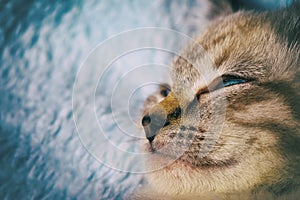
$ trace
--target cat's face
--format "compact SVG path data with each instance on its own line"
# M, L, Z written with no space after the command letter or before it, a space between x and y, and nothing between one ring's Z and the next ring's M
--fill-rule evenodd
M147 165L150 169L157 168L160 162L167 160L176 160L168 166L149 175L149 181L156 190L165 193L197 193L203 191L223 192L248 190L267 184L271 185L286 184L281 178L284 174L288 174L290 169L298 166L292 162L299 158L299 147L295 144L299 139L299 85L297 80L299 60L299 50L291 48L290 44L284 42L276 32L269 15L261 14L238 13L212 25L194 44L190 45L180 57L173 63L173 85L169 94L164 87L161 94L166 97L155 105L146 109L143 123L149 142L148 149L153 153ZM294 149L290 151L291 145Z

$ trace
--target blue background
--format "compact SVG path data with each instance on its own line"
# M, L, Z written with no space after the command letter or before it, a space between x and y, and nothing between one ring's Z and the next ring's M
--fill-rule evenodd
M129 29L146 26L156 26L170 28L182 31L189 34L188 30L181 26L185 22L180 18L193 4L191 0L183 10L180 6L172 9L171 1L113 1L82 1L78 0L70 1L45 1L33 0L29 1L15 0L0 1L0 144L0 199L87 199L115 199L122 198L143 181L140 175L118 172L102 165L89 155L81 144L77 135L72 115L72 89L78 68L92 48L110 36ZM285 1L263 0L244 1L246 8L270 9L285 5Z

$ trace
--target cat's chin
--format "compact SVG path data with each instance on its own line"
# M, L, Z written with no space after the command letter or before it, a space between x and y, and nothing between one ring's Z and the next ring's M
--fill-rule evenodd
M191 170L197 170L198 168L197 166L192 163L189 162L181 159L179 158L174 158L171 156L161 154L157 153L152 153L151 158L151 163L150 165L159 167L161 169L166 170L170 170L173 168L179 168L177 167L186 168L184 169L185 171L187 167L188 168Z
M176 181L178 177L178 174L194 174L192 175L201 174L205 174L212 171L220 169L224 169L225 168L217 164L203 165L197 165L180 158L174 158L171 156L166 155L158 153L151 153L151 155L148 155L146 165L146 171L156 174L161 174L160 178L164 176L171 176L171 180L174 177Z
M233 192L234 188L236 193L236 191L247 191L249 185L243 182L243 179L241 178L242 181L236 181L237 183L229 181L226 175L231 169L230 167L208 166L197 166L189 162L179 159L173 160L165 156L157 155L153 154L150 162L148 166L152 171L146 174L147 182L150 188L155 192L167 195L174 195L178 197L189 195L192 197L199 195L200 199L211 199L209 198L201 198L208 193L212 193L213 196ZM169 159L170 163L165 162Z
M206 192L203 188L207 190L213 188L202 187L201 180L208 178L214 168L204 168L198 167L193 164L180 159L175 160L167 156L153 153L149 158L151 159L147 165L150 172L146 174L148 182L150 186L155 192L164 194L169 195L177 195L194 194Z
M200 159L190 158L187 153L184 152L180 155L173 155L165 152L159 151L154 150L150 144L149 144L147 145L146 146L146 151L150 153L148 154L147 159L147 167L148 171L164 170L171 171L175 168L177 169L180 168L183 170L192 170L199 171L213 169L219 169L217 168L223 169L230 166L237 164L237 162L234 158L230 158L223 160L216 160L209 158L205 157Z
M167 173L169 173L175 169L176 170L180 169L184 171L195 170L199 169L195 165L191 163L172 156L160 153L151 151L151 147L150 147L148 152L149 152L146 159L146 171L150 172L151 173L159 171Z

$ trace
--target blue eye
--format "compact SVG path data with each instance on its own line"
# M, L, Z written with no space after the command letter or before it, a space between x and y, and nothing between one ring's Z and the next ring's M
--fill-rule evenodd
M214 80L209 87L204 89L205 90L199 90L196 95L196 98L199 99L201 94L214 91L215 90L221 89L225 87L233 86L234 85L241 84L249 82L254 81L254 79L245 78L237 76L231 75L224 75L221 77L219 77Z
M251 80L236 76L230 75L223 75L222 78L222 80L218 79L218 82L216 86L215 85L215 89L219 89L225 87L227 87L239 84L245 83L251 81Z
M246 81L245 79L234 77L227 77L223 79L223 86L226 87L238 84L245 83Z

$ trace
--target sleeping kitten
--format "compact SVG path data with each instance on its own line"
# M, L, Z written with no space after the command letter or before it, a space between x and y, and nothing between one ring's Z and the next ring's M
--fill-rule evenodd
M148 98L146 104L142 122L148 142L147 147L150 155L146 166L151 170L164 166L163 168L147 174L147 185L138 191L135 198L139 199L192 199L196 198L211 199L223 199L284 198L295 199L300 196L299 186L300 182L300 85L300 2L298 1L287 8L275 11L270 11L261 13L241 11L218 20L211 24L203 34L195 39L195 43L189 45L173 63L172 86L163 85L158 93ZM157 96L163 99L159 102Z

